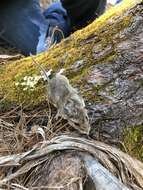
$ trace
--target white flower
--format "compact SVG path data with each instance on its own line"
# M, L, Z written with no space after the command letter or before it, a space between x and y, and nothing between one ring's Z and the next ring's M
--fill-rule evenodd
M34 88L39 81L39 80L43 78L42 76L38 76L34 75L36 76L25 76L22 81L20 84L20 82L16 82L15 85L18 86L22 86L23 87L23 91L25 91L29 89L30 90L34 90Z
M26 87L22 89L24 90L22 91L27 91L29 89Z
M22 85L20 86L26 86L27 82L23 82L18 84Z
M17 82L16 81L15 86L17 86L21 83Z
M27 80L28 76L26 76L22 79L25 81Z

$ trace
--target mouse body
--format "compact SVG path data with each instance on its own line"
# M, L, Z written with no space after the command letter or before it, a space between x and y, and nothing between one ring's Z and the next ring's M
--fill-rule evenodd
M48 80L48 100L56 107L58 111L57 112L56 118L60 117L59 116L67 120L69 123L71 125L82 133L84 133L88 134L90 130L89 118L88 117L87 111L85 107L85 103L84 100L75 88L72 87L67 77L65 76L60 72Z

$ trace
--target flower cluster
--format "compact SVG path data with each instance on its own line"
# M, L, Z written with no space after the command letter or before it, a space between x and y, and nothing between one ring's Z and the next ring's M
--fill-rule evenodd
M15 85L18 86L19 86L23 87L23 91L25 91L29 90L33 91L35 87L39 81L39 80L43 78L42 76L25 76L22 81L23 82L16 82Z
M51 68L48 72L44 71L44 69L39 73L41 73L40 77L39 75L35 76L37 75L31 76L26 76L20 81L22 82L16 82L15 85L18 86L22 87L23 91L25 91L29 90L33 91L35 87L39 81L39 80L48 81L48 79L52 72L52 70Z

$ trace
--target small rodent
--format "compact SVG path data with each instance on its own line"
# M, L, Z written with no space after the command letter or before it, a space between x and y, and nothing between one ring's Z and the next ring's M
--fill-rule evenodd
M59 116L67 120L71 126L75 128L82 133L89 134L90 128L89 120L86 108L85 109L85 104L83 99L79 94L76 89L72 87L67 77L66 77L61 73L63 73L63 69L59 72L54 75L54 76L50 78L50 74L47 75L47 73L43 68L40 64L40 68L47 79L48 83L48 98L49 102L53 104L57 109L57 113L56 118L60 117ZM50 72L52 71L48 72L48 73L52 73Z
M49 80L48 85L48 98L51 103L58 109L57 116L57 117L60 116L68 121L70 125L71 125L78 130L83 133L84 133L88 134L90 130L89 119L87 114L87 110L85 108L85 104L83 99L78 93L76 89L72 87L67 78L59 72L60 73L55 74L55 76L51 79Z

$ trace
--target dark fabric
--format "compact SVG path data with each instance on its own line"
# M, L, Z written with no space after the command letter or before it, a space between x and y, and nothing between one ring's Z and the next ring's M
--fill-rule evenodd
M3 0L0 4L0 38L6 41L11 45L12 45L21 51L22 54L27 55L39 53L46 50L48 46L49 47L47 38L52 36L54 28L58 26L63 33L66 38L70 33L70 27L67 20L68 20L66 11L61 5L61 3L54 3L51 5L42 13L39 2L39 0ZM49 45L60 42L63 37L60 31L55 32L52 40Z
M12 1L6 0L4 0L0 2L0 37L18 49L25 55L29 55L30 53L35 54L38 52L44 51L45 49L44 45L46 36L47 28L47 23L43 15L42 14L41 9L39 5L39 0L10 0Z
M61 0L63 6L67 11L67 12L70 19L71 25L74 29L74 27L79 28L86 26L88 23L92 21L104 12L106 5L106 0Z

